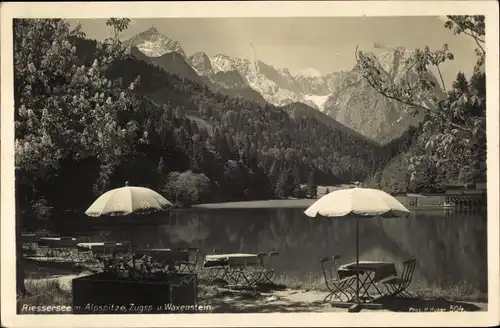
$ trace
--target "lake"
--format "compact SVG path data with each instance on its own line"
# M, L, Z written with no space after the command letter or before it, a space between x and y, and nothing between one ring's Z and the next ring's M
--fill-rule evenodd
M346 219L308 218L303 214L304 208L294 208L275 208L197 209L179 210L163 213L152 223L145 217L135 217L134 223L99 226L102 219L81 220L75 217L59 225L56 232L69 235L91 234L96 240L131 240L137 245L155 247L197 247L209 253L215 248L219 252L266 252L277 250L281 253L276 259L274 267L277 271L298 280L320 279L321 273L319 262L320 257L340 254L342 263L355 262L355 221ZM416 257L418 262L414 278L415 283L424 288L445 289L463 282L471 285L475 292L487 293L487 229L486 210L471 212L437 209L414 210L407 219L368 219L360 221L360 259L391 261L397 264L411 257Z

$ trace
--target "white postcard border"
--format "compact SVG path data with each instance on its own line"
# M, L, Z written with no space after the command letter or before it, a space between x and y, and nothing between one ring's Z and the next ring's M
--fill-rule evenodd
M1 291L1 323L7 327L119 327L125 325L131 327L185 326L190 327L287 326L291 327L310 326L360 326L416 326L427 327L450 326L460 327L478 325L495 325L500 323L499 312L499 208L498 204L499 178L498 152L499 148L499 89L498 6L496 1L373 1L353 2L331 1L262 2L241 1L237 2L125 2L21 3L1 3L1 113ZM487 118L488 216L488 311L482 312L413 313L373 312L350 313L220 314L130 315L16 315L15 296L14 203L14 155L13 96L13 55L12 18L96 18L119 17L139 18L182 17L291 17L366 16L442 16L451 14L456 15L465 14L486 15L486 25Z

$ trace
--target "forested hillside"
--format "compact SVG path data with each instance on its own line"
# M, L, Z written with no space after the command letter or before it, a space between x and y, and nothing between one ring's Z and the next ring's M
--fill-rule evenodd
M280 178L284 181L294 181L291 191L300 183L306 183L313 171L318 183L338 183L364 179L376 170L376 162L383 157L382 148L361 136L357 137L322 122L310 114L291 118L286 110L272 105L253 102L239 97L231 97L218 93L214 93L206 86L146 64L133 57L117 62L110 72L110 76L123 78L124 84L131 83L138 75L142 77L138 90L157 103L184 114L192 115L197 112L199 117L212 126L214 131L212 135L208 133L202 137L202 141L211 149L218 153L224 161L242 159L245 165L253 162L264 171L272 185L276 187ZM246 188L237 188L231 192L238 200ZM288 196L294 193L274 190L276 196Z
M384 154L380 147L323 123L311 116L292 117L281 108L212 92L207 86L167 72L163 69L146 63L125 52L116 37L100 42L89 40L78 30L72 30L64 20L17 20L15 24L16 180L21 208L25 213L38 217L48 217L52 211L83 210L103 191L129 183L153 188L163 193L172 201L185 205L201 202L275 198L294 196L304 197L307 191L299 188L299 184L308 184L311 192L316 184L331 184L364 179L376 171ZM127 26L115 20L109 23L116 33Z

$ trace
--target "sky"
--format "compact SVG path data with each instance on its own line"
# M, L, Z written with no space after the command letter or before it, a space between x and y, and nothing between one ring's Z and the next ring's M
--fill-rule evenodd
M474 40L464 35L455 35L444 26L444 18L435 16L391 17L327 17L275 18L181 18L133 19L128 29L120 35L120 39L125 40L151 27L155 27L159 32L179 42L188 56L201 50L210 56L220 53L234 57L254 58L253 44L258 59L277 68L288 68L292 74L311 68L323 74L343 70L351 70L355 63L354 50L358 44L360 50L381 53L397 46L413 49L428 46L433 50L440 49L445 42L455 55L455 60L445 63L441 69L448 89L459 70L470 76L476 60ZM102 40L111 34L111 29L105 25L105 19L70 20L72 24L81 23L83 32L90 38ZM374 48L375 42L387 48Z

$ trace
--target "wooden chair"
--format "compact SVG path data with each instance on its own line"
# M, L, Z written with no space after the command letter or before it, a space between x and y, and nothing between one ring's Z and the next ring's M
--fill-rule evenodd
M275 285L272 280L273 276L274 278L275 272L274 268L272 268L273 258L280 254L279 253L278 251L273 251L269 253L269 254L263 252L257 253L257 256L259 260L259 274L260 275L256 276L258 284L259 283L268 283L272 285ZM268 254L269 257L268 265L266 267L265 258Z
M325 280L326 286L330 293L325 297L323 302L327 302L327 300L331 300L334 296L342 301L342 297L345 295L346 301L350 301L354 294L353 284L355 283L356 279L355 275L342 278L339 277L338 272L337 261L339 258L339 256L335 255L331 257L324 257L320 259L320 263L323 274Z
M50 242L53 254L57 260L68 261L74 261L74 254L73 250L75 250L77 242L75 237L59 237L59 239L54 240Z
M91 248L81 247L77 247L76 250L75 259L76 257L76 262L78 265L82 265L94 263L93 258L93 254ZM80 240L83 240L78 242L87 242L82 239Z
M179 261L179 270L182 272L193 273L197 272L200 256L200 249L195 247L189 247L184 249L188 254L188 260L186 261Z
M207 279L210 284L212 284L218 281L223 281L227 282L227 273L229 269L227 260L222 260L220 261L204 262L201 267L200 272L206 274ZM213 247L212 254L217 254L217 249ZM204 255L202 254L203 257L207 255L205 252Z
M406 298L410 298L414 297L406 290L410 285L412 281L417 261L416 258L412 258L403 262L403 267L400 277L395 276L386 278L378 282L385 286L390 296L394 297L401 296Z
M228 283L228 288L248 288L252 289L255 294L256 292L256 286L262 276L263 270L260 264L260 260L245 260L237 258L228 258L227 263L228 263L225 276Z

